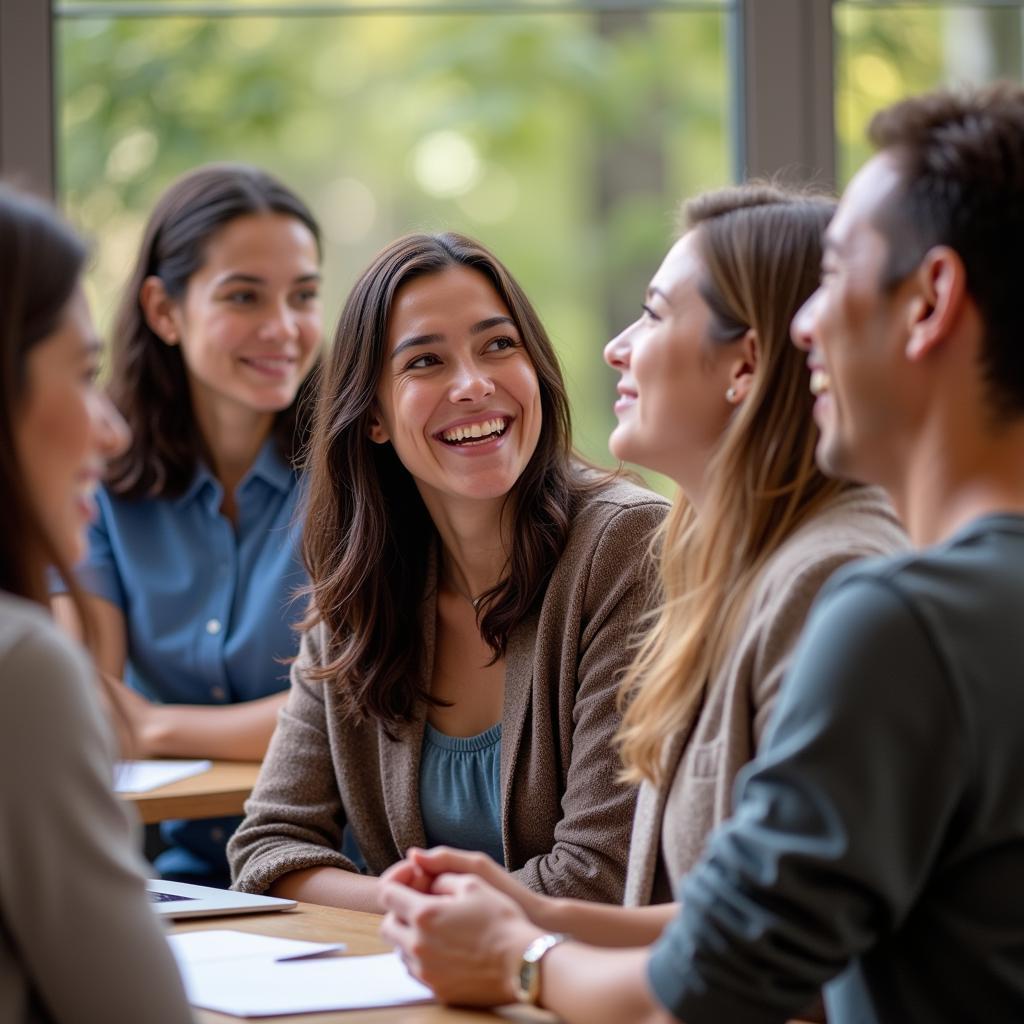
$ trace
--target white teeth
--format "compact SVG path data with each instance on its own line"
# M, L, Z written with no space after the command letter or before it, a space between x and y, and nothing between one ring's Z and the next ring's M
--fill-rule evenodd
M460 426L444 431L442 437L446 442L453 443L485 437L495 434L499 434L505 430L508 422L505 417L498 417L477 423Z
M810 390L813 395L817 396L829 390L831 382L829 374L825 371L820 369L816 369L811 373L810 384Z

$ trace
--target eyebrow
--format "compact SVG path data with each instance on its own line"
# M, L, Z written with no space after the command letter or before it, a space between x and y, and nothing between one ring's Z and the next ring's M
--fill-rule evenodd
M409 337L400 342L392 353L390 358L394 359L409 348L441 344L445 341L444 335L435 333ZM497 326L506 325L518 329L514 321L509 316L499 315L481 321L470 327L470 333L474 335L480 334Z
M645 292L645 300L657 295L667 303L669 303L669 299L667 293L661 289L654 286L648 286Z
M227 284L237 283L260 284L265 284L266 280L260 276L242 273L233 273L226 276L217 282L217 287L221 287ZM319 271L307 274L301 275L294 279L293 283L306 283L319 282L322 277Z

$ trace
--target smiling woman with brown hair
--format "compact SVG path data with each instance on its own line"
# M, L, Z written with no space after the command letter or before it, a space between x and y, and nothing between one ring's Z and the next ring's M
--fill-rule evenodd
M400 860L408 846L438 841L488 853L535 891L597 899L620 899L635 790L615 782L616 684L627 663L632 627L654 600L654 583L644 557L650 536L665 514L666 502L628 482L585 466L572 453L567 399L555 353L529 301L504 267L480 245L458 235L409 235L386 248L359 279L344 308L322 382L309 457L310 497L304 546L313 597L289 697L244 822L229 847L237 887L364 909L377 909L377 879L360 876L340 850L342 826L349 824L373 876Z

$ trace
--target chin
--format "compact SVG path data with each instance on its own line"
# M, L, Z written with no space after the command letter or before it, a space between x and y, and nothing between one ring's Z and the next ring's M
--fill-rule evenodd
M620 436L623 428L620 427L615 429L609 437L608 448L613 457L622 462L638 462L635 452L632 449L628 437Z

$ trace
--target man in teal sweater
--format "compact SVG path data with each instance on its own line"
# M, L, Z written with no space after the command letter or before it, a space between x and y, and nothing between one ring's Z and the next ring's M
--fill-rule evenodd
M475 879L440 877L431 895L389 885L386 932L398 940L408 962L444 996L482 1003L504 1002L523 989L566 1021L770 1024L798 1014L823 987L830 1023L1024 1021L1024 450L1024 93L1005 85L965 94L933 94L901 103L875 116L870 133L878 152L852 181L828 230L821 286L793 323L794 341L809 353L822 467L836 475L880 484L889 492L918 550L911 555L859 564L837 575L818 602L785 683L765 750L738 780L735 816L712 838L703 860L681 887L682 910L652 949L602 951L542 934L512 902Z

